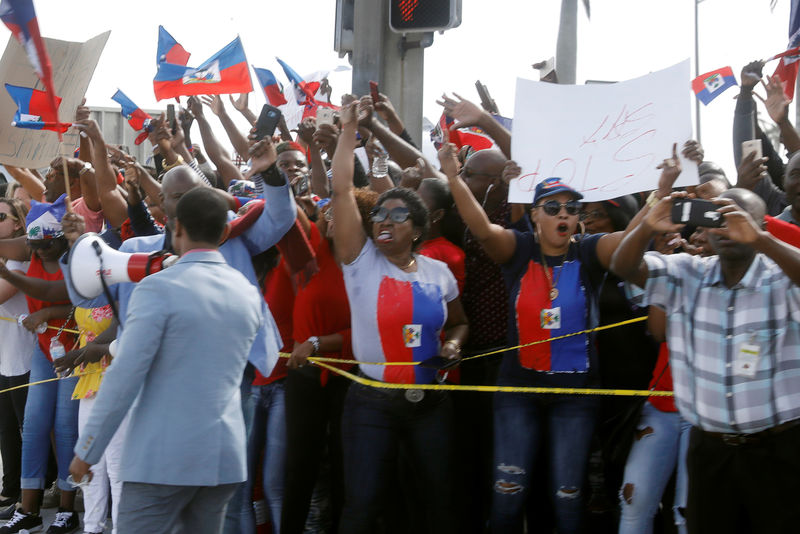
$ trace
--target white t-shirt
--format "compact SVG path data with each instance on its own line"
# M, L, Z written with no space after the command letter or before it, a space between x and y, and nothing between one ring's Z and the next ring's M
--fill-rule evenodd
M454 277L445 263L416 254L417 272L406 273L390 262L368 238L358 257L351 263L343 266L344 281L350 305L353 352L357 360L367 362L423 361L440 353L440 333L447 319L447 303L458 297L458 288ZM371 378L387 382L402 383L433 383L435 371L417 366L395 366L361 365L361 371Z
M34 347L37 341L35 335L15 322L0 320L0 375L7 376L16 376L25 374L29 371ZM0 305L0 317L15 318L22 314L28 314L27 302L24 294L18 291L15 295ZM9 259L6 263L8 270L27 272L29 262L22 262Z

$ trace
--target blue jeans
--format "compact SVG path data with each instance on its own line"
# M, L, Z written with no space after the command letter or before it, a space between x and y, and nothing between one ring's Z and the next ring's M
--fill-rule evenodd
M248 478L245 482L238 484L226 508L223 526L222 534L255 534L255 521L253 516L252 493L252 470L248 470ZM252 432L253 415L252 384L254 374L252 365L248 364L245 369L240 387L240 391L246 434L248 442Z
M674 503L674 518L681 534L686 534L685 520L678 508L686 508L688 490L686 457L688 448L690 424L681 418L677 412L664 412L657 409L649 402L645 402L637 429L637 434L627 460L620 494L621 514L619 534L651 534L654 526L654 517L657 511L665 488L677 465L677 474Z
M71 400L71 396L78 379L75 377L34 386L29 388L23 423L21 489L44 489L46 472L51 445L51 430L54 432L58 470L58 485L61 490L74 491L74 487L65 481L69 473L69 466L74 454L73 450L78 437L78 414L79 402ZM30 381L34 382L56 377L53 366L36 343L31 363Z
M494 398L494 463L496 475L492 500L491 525L493 533L521 533L523 514L534 475L532 471L541 447L547 445L546 454L556 527L560 534L580 532L583 509L582 488L596 416L598 399L588 396L536 395L498 393Z
M342 428L345 501L339 528L340 533L355 534L375 532L374 523L384 508L388 482L396 480L399 446L405 447L414 469L411 475L420 478L418 486L422 491L419 501L425 504L430 531L439 534L455 532L457 525L453 504L453 477L454 425L452 402L445 392L426 391L423 399L415 403L407 400L403 390L380 390L353 383L347 392L342 421Z
M250 472L252 477L259 462L263 450L262 480L265 497L270 514L270 521L272 525L272 532L280 532L285 472L286 448L285 388L283 379L263 386L252 386L252 392L254 411L253 426L248 445L248 453ZM250 507L252 516L252 504Z

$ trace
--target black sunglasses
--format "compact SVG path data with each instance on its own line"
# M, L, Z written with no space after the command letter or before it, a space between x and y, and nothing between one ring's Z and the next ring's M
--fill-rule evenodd
M390 210L385 207L381 206L372 209L370 213L371 222L379 223L384 221L388 218L395 223L402 223L409 219L410 213L409 209L406 207L399 206Z
M543 208L545 213L550 216L555 216L559 214L562 207L565 208L568 215L578 215L581 210L581 203L576 200L572 200L565 203L560 203L554 200L549 200L533 208Z
M46 239L26 240L27 245L30 249L35 250L48 250L59 241L60 243L63 238L59 237L58 238Z
M19 219L15 216L4 212L0 212L0 222L4 222L6 219L10 218L16 221Z

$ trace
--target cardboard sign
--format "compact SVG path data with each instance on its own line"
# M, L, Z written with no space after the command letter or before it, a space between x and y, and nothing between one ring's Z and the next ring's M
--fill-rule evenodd
M509 188L509 202L531 203L536 184L549 177L559 177L584 195L584 201L605 200L636 192L656 189L661 171L655 167L671 155L672 145L677 141L679 156L683 145L692 136L689 60L636 79L613 84L583 85L561 85L518 79L511 150L513 158L523 170L520 178L511 181ZM675 186L695 185L699 181L696 164L680 157L683 170Z
M44 38L53 68L53 76L56 93L62 100L59 110L60 121L73 122L75 111L86 91L109 35L110 31L99 35L84 43L70 42ZM58 136L55 132L23 129L10 126L17 106L3 88L0 92L0 163L21 167L32 168L46 167L59 152ZM0 79L5 83L42 90L43 86L33 70L23 49L11 36L0 61ZM77 135L65 137L65 144L69 139L76 140Z

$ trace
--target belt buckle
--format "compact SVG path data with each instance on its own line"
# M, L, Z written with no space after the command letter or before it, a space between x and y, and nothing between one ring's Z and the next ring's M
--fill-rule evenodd
M722 434L721 438L723 442L727 445L734 446L745 445L748 441L748 436L745 434Z
M404 395L406 400L412 403L417 403L423 400L425 395L424 391L420 389L406 389Z

